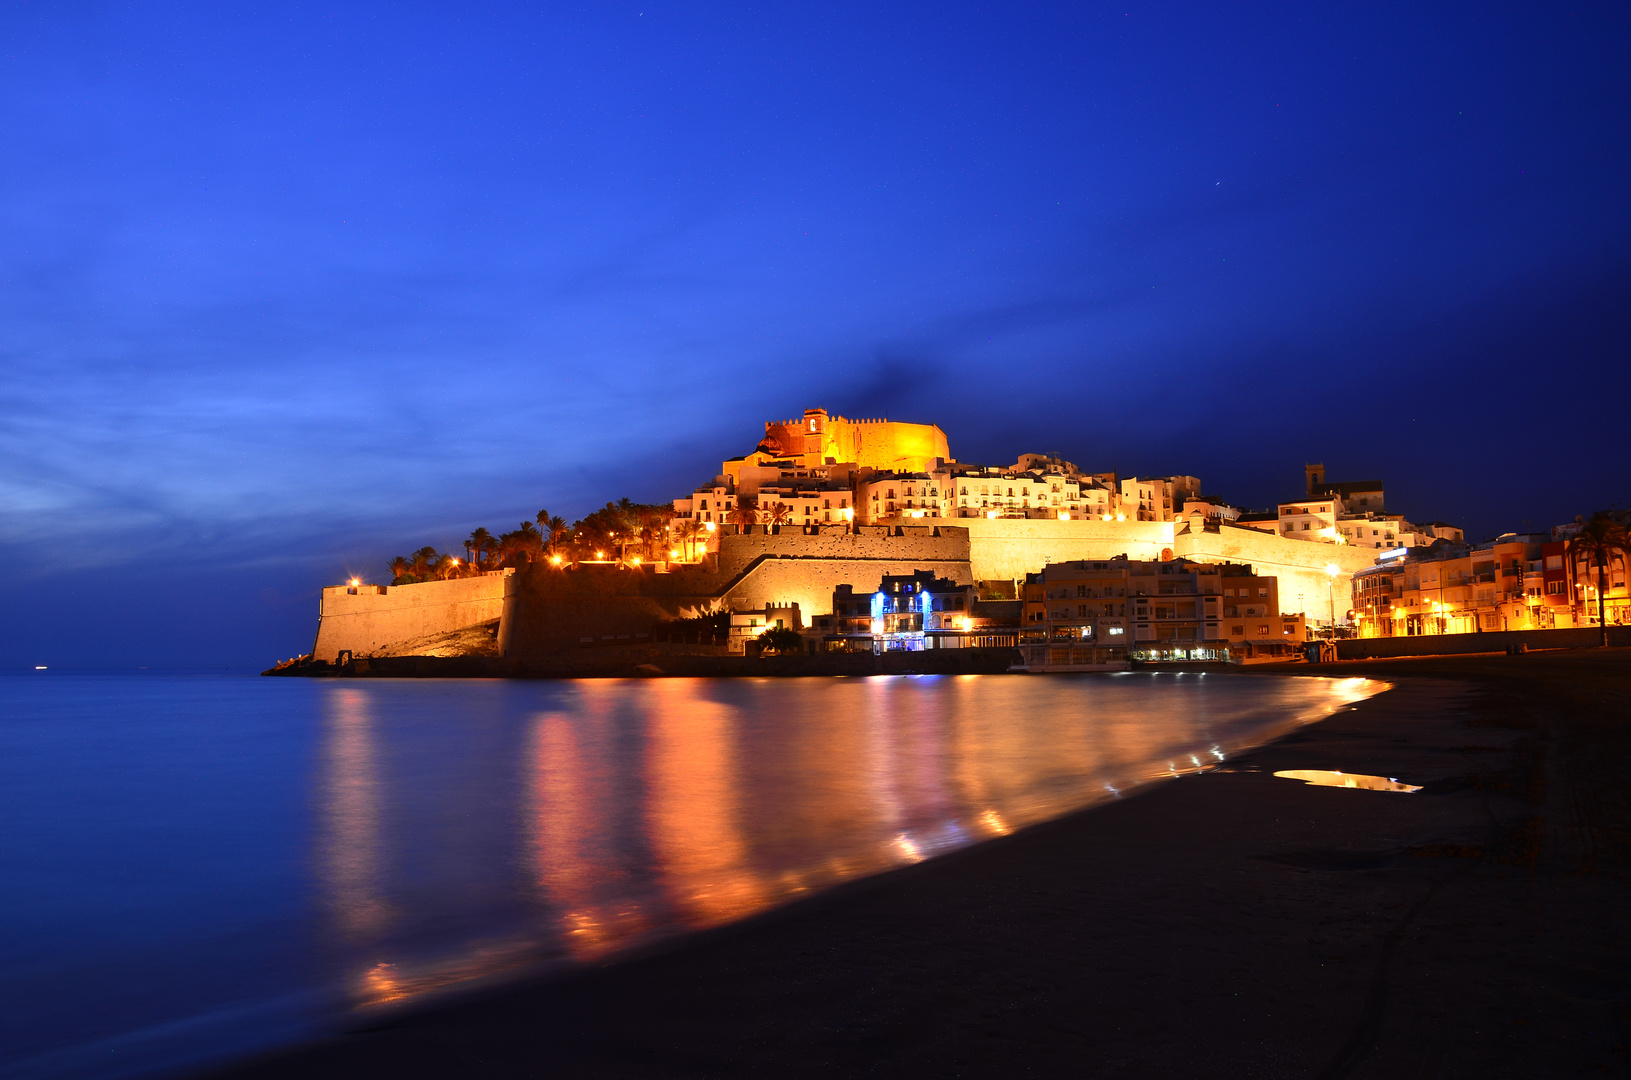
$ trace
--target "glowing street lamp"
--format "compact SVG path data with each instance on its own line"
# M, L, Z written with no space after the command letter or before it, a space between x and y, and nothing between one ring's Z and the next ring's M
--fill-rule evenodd
M1335 625L1334 610L1334 582L1341 572L1341 568L1336 563L1329 563L1324 567L1329 579L1328 586L1328 595L1330 599L1330 622L1334 632Z

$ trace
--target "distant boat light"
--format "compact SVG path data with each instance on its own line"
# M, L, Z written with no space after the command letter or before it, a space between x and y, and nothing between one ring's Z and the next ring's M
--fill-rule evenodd
M34 670L40 671L47 670L47 665L36 665Z

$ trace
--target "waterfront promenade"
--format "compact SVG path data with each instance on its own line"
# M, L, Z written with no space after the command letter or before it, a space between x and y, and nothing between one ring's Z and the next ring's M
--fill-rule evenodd
M1355 662L1296 668L1301 673L1387 677L1397 688L1207 773L1149 787L1135 796L821 895L809 901L600 968L424 1013L234 1070L230 1077L453 1076L1229 1076L1252 1077L1625 1075L1631 997L1631 649ZM1388 775L1424 788L1413 795L1314 787L1272 775L1288 768Z

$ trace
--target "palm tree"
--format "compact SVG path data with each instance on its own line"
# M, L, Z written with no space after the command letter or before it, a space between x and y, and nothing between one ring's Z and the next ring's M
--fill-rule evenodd
M550 555L555 555L561 542L570 535L570 528L568 522L562 517L557 515L546 518L540 517L539 526L543 535L545 548Z
M694 558L694 543L701 530L701 525L694 519L686 518L678 521L672 528L676 539L686 545L686 552L688 559Z
M1624 526L1606 513L1598 512L1581 526L1579 532L1567 541L1571 570L1583 560L1588 566L1595 564L1597 572L1598 619L1602 646L1607 646L1607 627L1605 615L1606 568L1616 555L1623 561L1631 554L1631 535Z
M413 567L408 559L399 555L391 560L388 565L393 577L392 583L396 584L400 579L409 575L412 571Z
M793 507L778 501L770 506L765 513L766 521L773 526L780 526L788 523L793 513Z
M729 520L739 526L742 533L746 533L758 520L758 512L756 506L756 501L753 496L739 495L736 501L736 505L729 515Z
M669 508L658 505L641 505L636 512L639 534L645 546L647 558L655 559L665 531Z
M486 569L486 554L494 547L494 539L491 533L484 527L479 527L474 530L465 544L467 551L471 552L473 565L482 569Z
M410 564L411 572L418 578L422 580L434 572L436 566L440 560L440 556L432 546L426 546L419 549L412 554Z

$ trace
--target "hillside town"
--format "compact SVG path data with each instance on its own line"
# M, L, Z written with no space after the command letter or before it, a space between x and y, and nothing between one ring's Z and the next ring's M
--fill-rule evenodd
M885 653L1012 648L1026 670L1104 670L1134 662L1270 662L1302 659L1309 642L1615 627L1631 623L1626 514L1600 513L1539 532L1509 533L1471 544L1457 525L1391 507L1383 480L1332 480L1322 463L1305 463L1299 489L1270 508L1242 507L1190 475L1129 476L1085 470L1057 456L1028 453L1003 466L958 461L938 425L845 417L810 408L800 418L768 422L752 452L725 460L709 480L667 504L611 503L573 523L545 511L509 532L472 531L461 557L427 548L392 561L390 586L350 582L326 591L316 654L385 655L489 623L494 650L509 657L660 640L706 642L730 653Z

